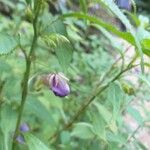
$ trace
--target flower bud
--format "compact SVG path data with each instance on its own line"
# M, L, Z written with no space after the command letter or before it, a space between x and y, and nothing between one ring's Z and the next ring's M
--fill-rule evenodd
M63 74L59 73L57 74L51 74L49 77L49 84L50 88L56 96L63 97L67 96L70 92L70 88L67 81L68 80Z

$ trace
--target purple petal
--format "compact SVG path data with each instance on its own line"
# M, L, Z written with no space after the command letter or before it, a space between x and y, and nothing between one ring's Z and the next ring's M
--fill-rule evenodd
M51 89L54 93L56 96L63 97L67 96L70 92L70 88L66 80L59 75L55 74L57 75L54 75L51 81Z
M117 2L116 2L119 8L130 10L131 10L131 5L130 0L117 0Z
M16 138L17 141L21 144L25 144L25 141L23 136L22 135L18 135Z
M29 126L25 123L23 123L21 124L19 129L21 130L19 131L25 132L29 131Z

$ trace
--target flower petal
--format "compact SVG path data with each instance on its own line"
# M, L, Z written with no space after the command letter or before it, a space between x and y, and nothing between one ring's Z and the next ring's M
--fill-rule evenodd
M25 132L29 131L29 127L26 123L22 123L20 126L19 130L23 132Z

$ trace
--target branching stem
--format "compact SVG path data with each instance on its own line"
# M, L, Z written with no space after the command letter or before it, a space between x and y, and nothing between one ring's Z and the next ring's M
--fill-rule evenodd
M22 82L22 93L21 102L18 114L17 122L16 127L14 134L12 148L12 150L15 150L16 144L15 140L17 135L19 134L19 128L21 121L23 113L24 107L26 100L28 92L28 81L29 79L31 66L32 60L33 55L36 44L38 38L37 27L37 23L38 17L40 10L40 0L36 3L35 1L35 8L36 12L35 17L33 21L33 27L34 33L32 43L29 54L25 57L26 59L26 68Z

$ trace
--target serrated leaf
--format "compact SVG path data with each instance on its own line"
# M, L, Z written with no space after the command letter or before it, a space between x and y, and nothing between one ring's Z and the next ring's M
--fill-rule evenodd
M0 33L0 55L5 55L11 53L18 45L18 43L16 37L9 35L6 33Z
M30 150L50 150L45 144L36 137L33 135L29 133L25 133L27 134L24 134L24 137L27 145L29 149Z
M79 122L81 123L76 123L74 128L71 134L71 136L77 137L83 139L89 139L95 136L94 135L94 134L92 130L93 130L93 126L91 124L84 122Z

